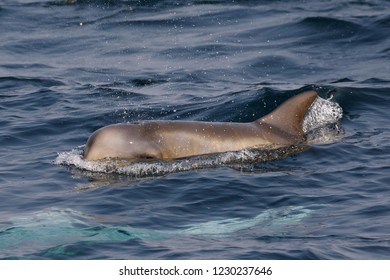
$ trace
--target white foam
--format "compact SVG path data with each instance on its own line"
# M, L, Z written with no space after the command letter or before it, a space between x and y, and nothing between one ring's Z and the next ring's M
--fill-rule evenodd
M303 124L303 130L306 134L318 128L323 127L327 125L337 123L341 119L343 115L343 111L341 107L335 102L329 101L331 100L326 100L318 96L306 114Z
M200 169L211 168L222 166L231 166L269 161L283 158L294 153L300 152L306 147L296 146L286 147L270 150L255 149L221 153L214 155L209 155L173 160L153 160L141 162L133 162L113 159L102 161L87 161L83 159L82 150L80 147L69 152L65 152L59 153L54 163L58 165L74 166L82 170L107 174L112 173L126 175L137 178L153 176L160 176L171 173Z
M310 144L327 144L332 143L340 139L340 137L343 133L343 128L339 122L343 115L343 111L339 104L330 100L328 100L318 97L317 98L310 108L306 114L303 125L303 130L307 135L309 145Z

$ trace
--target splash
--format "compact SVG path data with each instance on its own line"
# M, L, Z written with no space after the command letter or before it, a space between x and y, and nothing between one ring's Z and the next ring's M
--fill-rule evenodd
M325 126L336 123L341 119L343 115L343 111L339 104L330 100L326 100L318 96L306 114L303 124L303 131L306 133Z
M327 144L332 143L338 140L343 133L343 129L339 122L343 115L343 111L339 104L330 100L329 98L328 100L318 97L317 98L310 108L306 114L303 124L303 130L307 136L309 144Z
M139 162L131 162L124 160L116 160L116 159L97 161L84 161L83 156L84 145L76 148L71 151L59 153L54 163L58 165L63 165L75 167L81 170L110 174L110 173L121 174L137 178L153 176L161 176L169 173L225 166L233 167L237 165L256 163L278 160L305 150L308 146L295 145L267 150L257 149L247 149L239 151L228 152L212 155L202 156L173 160L146 160ZM337 103L318 97L310 108L305 117L303 127L304 131L308 136L308 140L309 144L317 144L330 143L336 141L341 133L342 129L338 122L341 118L343 113L341 108Z
M87 161L83 159L83 145L69 152L63 152L58 155L54 162L55 164L60 165L72 166L85 171L97 172L107 174L121 174L137 178L156 176L162 176L170 173L224 166L234 167L238 165L263 162L271 161L281 159L293 154L299 153L307 149L307 146L301 146L294 145L270 150L253 149L222 153L213 155L208 155L172 160L146 160L142 162L131 162L124 160L114 159L98 161Z

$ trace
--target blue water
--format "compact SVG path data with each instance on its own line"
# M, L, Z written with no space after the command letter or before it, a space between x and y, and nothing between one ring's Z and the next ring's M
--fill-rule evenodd
M390 259L390 125L390 2L384 0L362 1L195 1L23 0L2 0L0 7L0 258L39 259ZM333 98L343 109L342 128L328 141L313 144L308 150L274 160L238 160L232 164L201 158L186 162L157 163L144 169L139 165L125 168L133 172L117 172L118 168L107 168L106 172L95 172L75 162L90 134L98 128L113 123L151 119L249 122L269 112L289 96L314 87L324 99L332 92Z

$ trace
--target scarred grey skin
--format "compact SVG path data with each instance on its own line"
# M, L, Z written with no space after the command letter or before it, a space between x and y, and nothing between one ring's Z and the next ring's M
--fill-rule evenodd
M236 151L248 148L262 148L266 149L275 148L296 144L303 144L307 141L303 129L304 116L318 95L315 91L307 91L290 98L270 113L252 122L246 123L236 123L181 121L148 121L137 123L128 123L109 125L94 132L87 141L84 153L85 160L97 160L111 158L134 160L139 160L147 158L164 159L171 159L218 153L229 151Z

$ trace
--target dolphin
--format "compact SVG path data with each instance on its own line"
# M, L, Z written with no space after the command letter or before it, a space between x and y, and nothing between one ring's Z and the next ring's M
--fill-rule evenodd
M292 145L306 143L306 136L303 130L303 123L306 113L317 97L317 93L313 91L306 91L290 98L270 113L252 122L245 123L229 122L168 121L147 121L136 123L125 123L109 125L99 129L90 136L85 146L84 155L84 160L99 160L112 158L128 160L161 159L174 159L232 151L236 151L248 148L272 149Z

